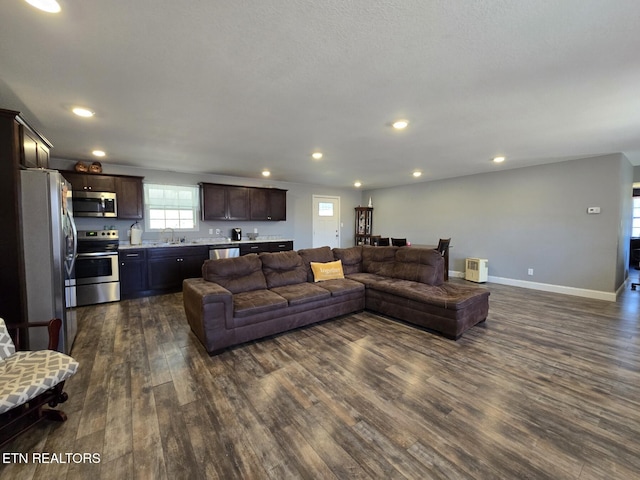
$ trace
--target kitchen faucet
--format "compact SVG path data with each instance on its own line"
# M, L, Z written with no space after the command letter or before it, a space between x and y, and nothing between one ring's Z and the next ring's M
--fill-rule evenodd
M167 236L166 238L166 242L164 243L174 243L174 233L175 233L173 228L166 228L162 230L160 234L161 236L161 240L163 240L164 236L163 238L162 235L167 231L171 231L171 238L170 242Z

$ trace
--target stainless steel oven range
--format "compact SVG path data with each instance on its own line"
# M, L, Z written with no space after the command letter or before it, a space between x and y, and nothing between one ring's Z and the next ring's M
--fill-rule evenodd
M86 230L78 232L78 252L75 265L77 306L116 301L120 300L120 290L118 256L119 237L117 230Z

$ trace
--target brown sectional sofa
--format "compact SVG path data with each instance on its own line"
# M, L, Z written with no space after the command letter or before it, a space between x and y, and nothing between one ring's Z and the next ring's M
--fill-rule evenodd
M252 254L234 258L205 261L202 269L203 277L183 281L183 299L186 316L192 330L210 354L215 354L228 347L324 320L366 309L377 312L439 332L447 337L457 339L470 327L487 319L489 291L482 288L444 283L444 259L434 250L412 247L380 247L359 246L345 249L318 248L284 252ZM310 262L325 263L341 259L345 277L315 283Z

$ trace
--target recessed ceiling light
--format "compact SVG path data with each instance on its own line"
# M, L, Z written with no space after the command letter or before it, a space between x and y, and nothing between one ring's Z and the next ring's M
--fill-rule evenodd
M59 13L62 9L56 0L26 0L26 2L38 9L50 13Z
M413 177L417 178L421 176L422 174L422 172L418 171L414 171L412 175L413 175Z
M505 161L505 157L503 156L497 156L499 157L495 157L491 160L495 163L501 163Z
M392 124L393 128L400 130L404 129L408 126L409 122L406 120L397 120Z
M82 107L74 107L72 110L73 113L78 116L87 118L92 117L96 114L92 111L86 108Z
M317 151L313 153L312 156L313 159L318 160L322 158L324 153Z
M92 153L94 156L99 157L103 157L107 154L104 151L100 150L93 150Z
M264 170L263 169L262 174L264 177L269 177L271 173L269 170Z
M362 186L360 185L362 185L360 181L356 181L354 184L354 186L358 188Z

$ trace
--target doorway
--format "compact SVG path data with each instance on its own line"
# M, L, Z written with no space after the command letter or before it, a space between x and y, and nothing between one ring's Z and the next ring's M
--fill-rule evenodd
M313 195L313 222L312 220L313 235L312 244L314 248L324 246L328 246L331 248L339 248L341 243L340 240L340 197L328 196L321 196Z

